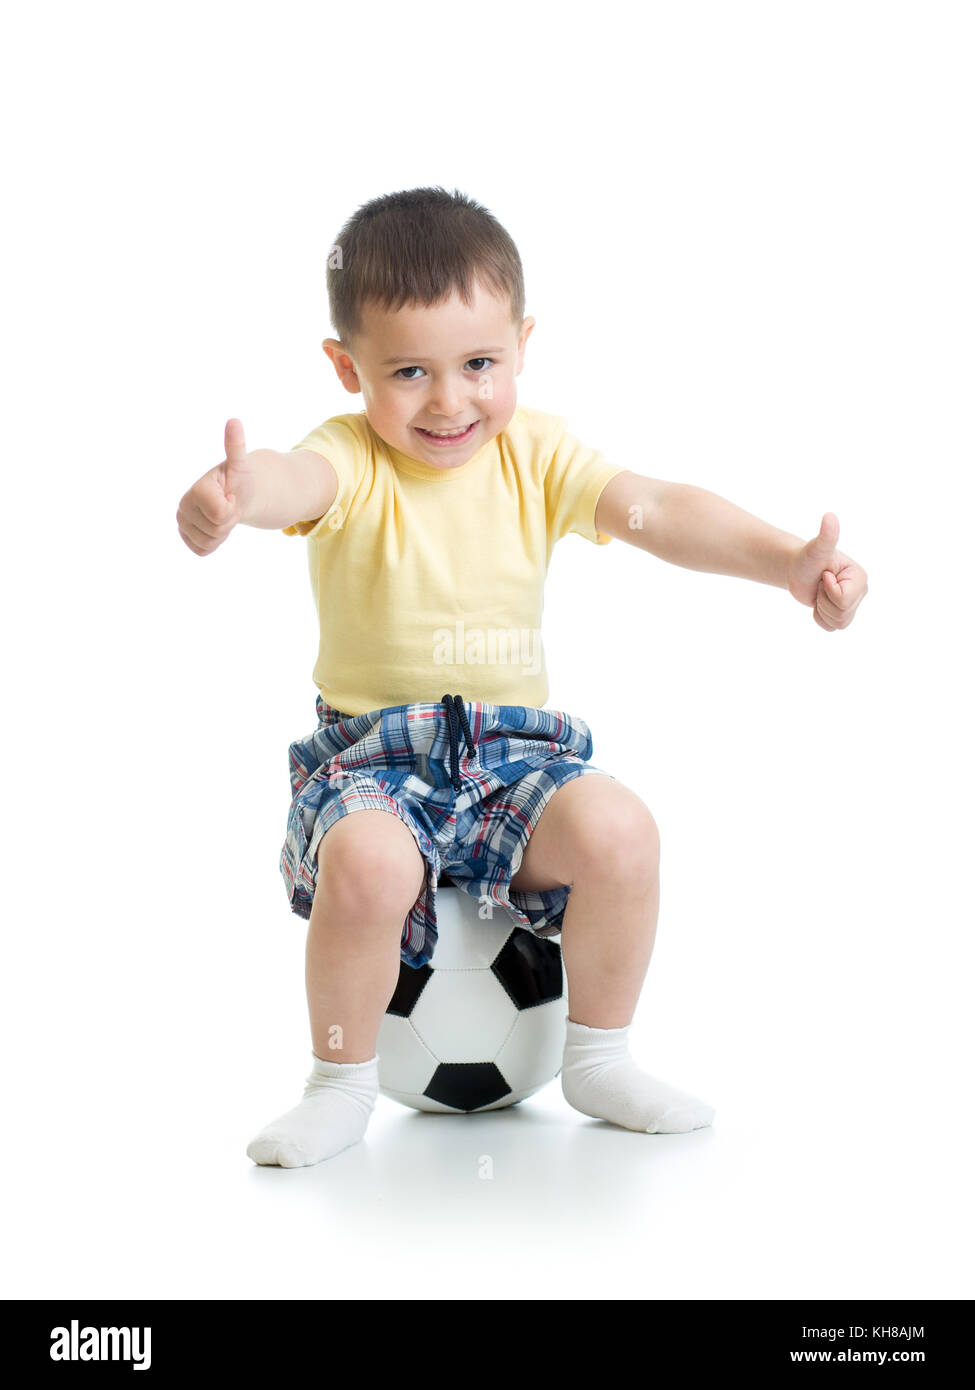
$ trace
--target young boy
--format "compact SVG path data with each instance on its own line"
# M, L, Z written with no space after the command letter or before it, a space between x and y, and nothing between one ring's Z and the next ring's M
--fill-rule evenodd
M416 968L432 958L436 942L435 893L441 875L544 937L560 931L569 992L561 1086L568 1103L583 1114L647 1133L685 1132L711 1124L713 1108L644 1072L629 1055L627 1036L652 952L659 904L657 826L640 797L591 763L591 731L582 719L544 706L549 692L540 637L544 580L554 543L571 530L600 545L616 537L680 566L753 579L787 589L828 632L848 626L867 588L864 570L835 548L840 527L831 513L811 541L777 530L702 488L654 480L613 464L566 433L565 419L517 404L515 385L534 320L525 316L521 261L511 238L487 210L459 193L429 187L378 197L352 215L329 252L328 291L336 337L322 343L345 389L364 396L365 411L330 418L287 453L247 451L240 421L226 423L224 460L189 488L176 514L181 537L196 555L212 554L238 523L305 535L319 620L317 731L290 746L293 798L280 865L293 911L309 921L305 967L314 1061L301 1102L257 1134L246 1151L255 1163L291 1167L319 1163L362 1138L379 1089L376 1037L403 960Z

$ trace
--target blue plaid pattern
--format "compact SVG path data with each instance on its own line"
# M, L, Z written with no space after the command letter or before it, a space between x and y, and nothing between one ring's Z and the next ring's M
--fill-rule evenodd
M479 701L463 702L475 750L472 756L462 734L458 740L442 703L411 703L349 716L333 708L318 694L318 729L289 746L292 801L280 864L292 911L306 920L310 917L317 873L317 852L321 838L341 817L361 809L381 809L398 816L411 831L426 863L425 885L404 923L400 959L416 969L432 959L436 943L436 887L442 874L483 903L503 906L518 924L544 937L558 934L571 888L511 894L510 885L532 831L552 793L572 778L589 773L610 776L590 764L592 737L587 723L560 710L493 704ZM451 747L455 764L459 766L461 789L456 791L451 778Z

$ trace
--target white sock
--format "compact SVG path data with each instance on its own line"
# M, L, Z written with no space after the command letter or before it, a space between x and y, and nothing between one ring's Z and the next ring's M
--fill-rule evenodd
M628 1028L598 1029L567 1020L561 1080L563 1094L571 1106L586 1115L607 1120L626 1128L651 1133L682 1133L710 1125L715 1113L713 1108L694 1097L654 1078L640 1069L628 1054Z
M288 1168L312 1165L332 1156L361 1139L364 1134L378 1094L378 1056L361 1063L342 1063L322 1060L313 1053L313 1067L300 1103L265 1127L247 1146L247 1155L258 1165L276 1165Z

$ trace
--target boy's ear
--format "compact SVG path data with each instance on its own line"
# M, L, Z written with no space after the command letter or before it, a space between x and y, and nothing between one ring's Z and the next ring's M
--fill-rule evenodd
M523 364L523 360L525 348L528 339L535 325L535 320L531 317L526 317L523 322L518 344L518 353L515 372L516 376L520 374Z
M352 359L347 350L339 340L333 339L327 339L322 342L322 349L329 357L343 386L351 393L360 393L362 388Z

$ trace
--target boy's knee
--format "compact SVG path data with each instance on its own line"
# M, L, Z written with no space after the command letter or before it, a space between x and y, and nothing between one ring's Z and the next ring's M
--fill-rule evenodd
M600 872L615 878L646 877L651 880L658 872L660 859L660 839L658 825L649 810L634 798L633 802L616 806L590 823L583 842L578 848L579 858Z
M358 811L346 815L328 830L322 838L317 851L319 881L327 877L331 893L347 890L360 901L364 896L375 899L414 902L422 889L425 878L425 861L409 828L394 814L381 811Z

